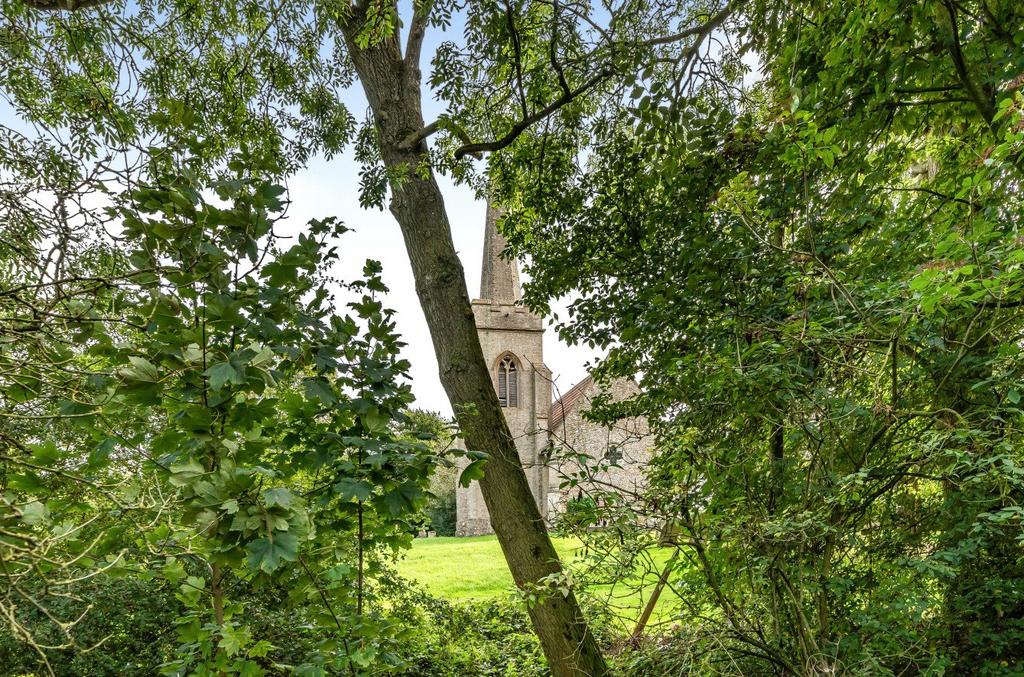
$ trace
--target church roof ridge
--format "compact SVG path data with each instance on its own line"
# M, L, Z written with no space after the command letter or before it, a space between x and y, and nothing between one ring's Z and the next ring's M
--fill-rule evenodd
M592 375L588 375L572 387L551 405L551 414L549 420L549 428L553 428L562 423L566 415L574 409L578 403L587 387L594 382Z

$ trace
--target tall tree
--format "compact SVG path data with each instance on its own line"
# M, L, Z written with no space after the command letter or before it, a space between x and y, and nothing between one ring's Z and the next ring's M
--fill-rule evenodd
M349 53L374 115L378 149L391 186L390 209L401 227L439 365L441 379L469 448L487 453L490 459L480 483L491 521L517 586L534 586L559 573L559 561L530 488L496 396L491 375L480 348L462 267L453 244L443 198L433 175L426 137L438 129L438 122L427 125L422 116L421 49L427 29L434 20L431 3L416 4L403 51L395 4L384 11L370 4L352 6L342 28ZM502 136L488 142L467 142L454 151L454 157L503 149L528 130L583 97L616 74L629 73L636 63L615 63L616 47L639 47L616 39L600 40L584 57L580 82L568 83L557 41L578 44L581 32L577 26L565 36L559 6L482 3L477 9L481 35L512 62L507 66L497 60L491 67L501 70L498 91L506 89L512 100L498 105L514 119ZM606 672L604 661L571 590L563 595L545 595L529 611L554 675L600 675ZM702 39L725 17L725 10L710 20L663 41L673 43L695 35ZM617 7L610 19L626 21L630 10L646 10L639 15L650 21L648 6Z
M678 527L680 592L694 623L683 647L710 668L733 660L740 674L905 673L951 670L968 674L1015 674L1024 669L1024 570L1020 556L1024 500L1021 393L1024 284L1020 238L1024 110L1021 6L1011 2L866 2L753 3L735 16L734 44L758 54L763 72L752 78L727 53L682 91L672 89L672 63L656 69L634 94L607 108L591 139L570 133L544 140L549 147L580 140L569 160L537 154L540 142L522 143L497 162L519 223L511 242L532 256L527 302L540 307L565 294L577 294L562 336L610 349L597 375L641 378L642 394L606 416L646 412L660 440L647 510Z
M390 209L401 226L439 363L441 379L469 446L491 457L481 485L499 539L517 585L534 587L560 572L560 564L529 488L478 344L467 291L434 170L442 169L472 179L472 157L509 148L521 138L542 139L552 128L582 130L581 121L603 101L616 101L644 68L667 59L688 70L707 51L709 39L731 11L717 2L663 3L632 0L611 3L483 2L460 7L450 3L416 2L403 21L397 2L243 3L146 3L31 1L10 5L17 38L4 46L12 58L12 99L25 118L72 137L59 147L72 158L93 157L100 170L89 184L130 175L112 166L102 150L109 148L132 163L172 163L187 151L194 169L214 170L232 147L257 148L278 158L282 173L300 165L315 149L335 153L351 136L355 124L336 96L352 74L359 80L374 115L358 149L367 164L365 201L381 205L390 190ZM555 675L603 675L605 663L572 594L544 596L529 612ZM465 45L441 43L434 56L431 83L451 105L447 113L429 124L423 118L422 50L429 30L446 26L459 8L465 19ZM174 144L184 129L197 137L185 150ZM426 140L439 132L434 154ZM163 144L179 153L152 153ZM569 145L550 150L562 158Z

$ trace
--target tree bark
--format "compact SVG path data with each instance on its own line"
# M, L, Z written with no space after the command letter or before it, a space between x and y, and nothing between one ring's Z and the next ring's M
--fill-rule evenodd
M361 49L355 39L362 17L353 16L344 29L347 47L374 116L382 160L392 174L390 210L401 228L416 283L417 292L428 326L439 365L440 379L453 408L467 446L490 456L480 486L495 532L516 585L523 589L562 569L530 488L511 434L502 413L480 345L461 263L455 250L441 192L432 173L425 140L402 144L424 127L421 109L421 78L417 59L404 60L397 33ZM555 592L529 608L530 618L554 676L595 677L607 674L606 663L572 592L565 597Z

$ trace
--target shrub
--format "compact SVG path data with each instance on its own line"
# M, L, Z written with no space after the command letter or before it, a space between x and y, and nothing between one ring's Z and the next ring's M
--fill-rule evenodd
M48 612L61 619L82 617L74 630L80 648L46 652L50 667L57 676L153 675L159 672L158 667L172 651L176 641L173 622L180 608L171 589L156 582L129 578L99 577L77 589L78 600L60 596L48 604ZM5 625L0 633L0 670L9 675L26 674L45 674L45 668L38 653L28 644L18 640ZM61 643L62 639L39 610L25 604L19 621L33 630L34 639L38 644ZM41 590L27 590L27 594L37 597L45 592ZM89 613L82 614L91 605Z
M426 513L430 523L430 529L440 536L454 536L456 521L456 502L455 489L451 488L431 498L427 504Z

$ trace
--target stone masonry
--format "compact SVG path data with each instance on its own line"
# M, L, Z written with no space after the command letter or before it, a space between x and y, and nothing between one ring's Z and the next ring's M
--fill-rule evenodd
M600 497L602 492L615 492L627 501L643 492L646 486L646 468L651 456L652 437L646 421L640 417L621 420L608 427L591 422L583 416L596 396L606 394L614 401L623 401L637 392L637 384L628 380L617 380L602 386L588 376L555 402L549 420L552 451L548 466L548 518L564 509L566 501L583 496ZM572 479L580 477L581 470L585 479L577 486L561 488ZM589 457L585 464L574 458L578 452Z
M551 400L551 372L543 362L543 324L541 318L523 307L518 271L515 262L502 256L507 244L497 227L500 212L489 205L486 220L480 294L472 306L484 357L488 364L532 491L543 516L550 518L565 502L559 487L565 464L550 467L546 460L550 447L571 445L598 459L606 457L610 449L629 461L629 469L611 469L603 480L621 481L630 490L642 486L643 466L649 457L650 440L646 429L637 422L626 422L622 430L605 428L585 420L581 413L600 388L588 377L552 406ZM489 516L478 483L474 482L468 488L456 487L457 535L466 536L492 533ZM612 397L627 396L634 383L612 384ZM553 412L557 420L550 423ZM631 433L643 432L637 437Z

